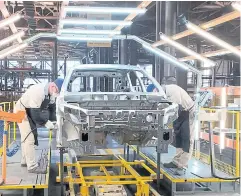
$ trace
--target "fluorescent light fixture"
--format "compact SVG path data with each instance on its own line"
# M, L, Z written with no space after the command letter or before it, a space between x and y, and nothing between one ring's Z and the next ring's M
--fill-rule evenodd
M96 35L112 35L121 34L121 31L109 30L90 30L74 29L61 29L60 32L60 34L82 34L87 35L91 34Z
M232 7L237 10L241 12L241 4L237 3L232 3Z
M132 21L127 21L111 20L89 20L73 19L64 19L60 20L60 23L64 25L66 24L75 25L103 25L108 26L117 25L130 26L132 23Z
M165 35L164 34L160 34L160 38L165 41L169 44L185 53L189 55L193 56L197 59L199 59L201 61L205 63L206 66L207 64L209 68L210 67L215 66L215 62L212 61L205 57L204 57L188 48L177 42L171 39Z
M134 13L137 14L142 14L146 12L146 9L134 8L124 8L104 7L83 7L73 6L69 6L64 8L65 12L75 12L92 13L101 13L124 14Z
M111 42L112 40L112 38L106 37L107 38L102 37L104 38L100 37L87 37L71 36L58 36L58 38L57 36L58 40L67 41L88 41L103 42Z
M13 15L0 21L0 29L10 24L15 22L21 18L21 15L20 14L16 14L14 15Z
M24 48L28 46L28 44L26 43L22 43L22 44L15 46L15 45L5 49L1 51L0 55L0 59L2 59L11 54L23 49Z
M21 32L18 32L8 37L1 40L0 43L0 47L5 45L11 42L20 37L24 36L25 32L24 34L24 31L19 31Z
M143 48L144 48L157 55L163 58L171 63L172 63L186 70L187 70L189 69L185 66L186 65L182 63L177 60L177 59L170 55L165 53L161 50L157 48L153 48L151 45L143 44L142 43Z
M238 56L241 57L241 53L238 49L224 41L220 39L215 36L214 37L211 33L207 32L201 28L189 22L186 25L189 29L203 37L212 42L218 45L223 48L225 48L233 53Z

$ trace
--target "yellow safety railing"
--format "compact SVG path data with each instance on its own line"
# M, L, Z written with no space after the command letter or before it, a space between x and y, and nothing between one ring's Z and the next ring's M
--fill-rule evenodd
M9 147L16 139L16 132L17 126L15 122L11 122L10 124L9 122L8 128L8 132L7 147ZM11 111L12 112L14 108L16 102L2 102L1 101L0 106L2 110L2 111L9 112ZM0 146L0 156L2 153L2 146Z
M226 110L227 114L232 114L236 116L232 119L236 122L231 123L236 127L231 127L234 128L236 130L235 137L236 135L235 144L236 158L236 162L235 167L219 160L215 160L215 167L220 170L230 175L238 177L240 176L240 111L236 111ZM193 153L193 156L201 161L206 162L204 163L210 164L210 156L206 154L199 152L195 151L197 152ZM203 110L210 112L214 112L218 110L219 109L201 108Z
M215 168L223 172L232 176L236 176L236 167L233 166L223 162L219 160L215 160ZM210 160L210 156L206 154L200 152L194 151L193 153L193 157L204 163L209 165L211 164Z

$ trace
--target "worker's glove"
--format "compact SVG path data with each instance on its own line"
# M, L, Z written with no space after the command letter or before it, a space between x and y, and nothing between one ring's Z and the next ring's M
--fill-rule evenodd
M46 128L49 129L54 129L56 124L48 120L46 124L45 125Z
M158 110L162 110L168 107L170 105L167 103L158 103Z

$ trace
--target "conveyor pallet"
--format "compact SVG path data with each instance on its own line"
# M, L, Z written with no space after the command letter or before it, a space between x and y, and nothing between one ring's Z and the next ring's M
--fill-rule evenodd
M28 173L27 168L21 166L20 159L21 161L21 149L12 157L8 157L7 160L7 182L4 184L0 186L0 194L9 195L14 195L13 191L20 192L22 191L23 195L27 195L27 192L31 189L42 189L44 193L44 196L48 196L49 173L50 159L51 155L51 151L49 147L50 145L49 139L42 139L44 140L39 140L39 145L36 149L36 153L39 161L41 162L40 166L47 169L47 173L45 174L38 174ZM1 162L1 157L0 160Z
M77 163L69 163L70 158L65 157L65 161L64 166L67 167L67 171L64 176L64 182L69 185L69 187L74 187L74 184L80 185L79 186L80 195L85 196L92 195L91 192L97 185L101 185L104 187L108 187L108 185L125 185L123 186L129 185L136 186L136 196L142 196L159 195L150 187L149 182L152 182L156 177L155 172L148 167L143 161L128 162L121 157L122 156L105 155L94 155L90 156L85 156L77 157ZM150 176L142 176L137 173L134 167L141 167L145 169L149 172ZM93 174L101 172L105 175L99 175L93 176ZM76 195L77 193L72 190L73 188L69 191L73 193L70 195ZM60 183L60 178L58 175L56 181ZM75 174L72 172L71 174L71 169L73 172L73 166L75 169ZM59 166L59 173L61 172ZM59 162L57 165L60 166Z

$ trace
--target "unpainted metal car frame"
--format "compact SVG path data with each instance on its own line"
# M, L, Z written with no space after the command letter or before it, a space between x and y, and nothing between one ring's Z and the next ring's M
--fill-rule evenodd
M106 146L106 135L111 135L120 145L125 143L143 146L157 146L158 152L167 152L167 147L172 141L172 130L167 126L178 117L178 105L166 100L166 95L158 82L143 69L137 66L117 65L98 65L82 65L72 68L68 73L65 79L60 95L57 100L57 120L59 128L57 135L57 147L68 147L73 149L79 154L94 154L96 146ZM158 92L146 92L146 87L149 83L153 83Z

